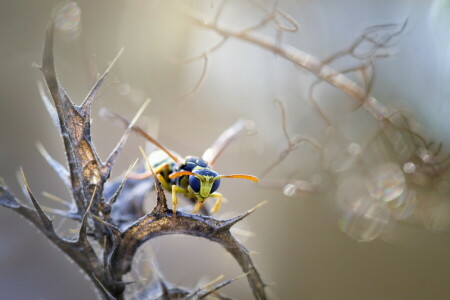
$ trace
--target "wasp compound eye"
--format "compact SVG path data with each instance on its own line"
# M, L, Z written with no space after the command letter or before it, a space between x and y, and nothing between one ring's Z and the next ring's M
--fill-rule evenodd
M217 190L220 185L220 179L218 179L215 181L214 182L211 189L211 193L213 193Z
M200 181L196 176L192 175L190 175L189 178L189 185L195 193L199 193L200 189Z

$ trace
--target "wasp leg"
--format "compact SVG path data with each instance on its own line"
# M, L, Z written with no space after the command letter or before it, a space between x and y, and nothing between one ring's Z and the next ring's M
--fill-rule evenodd
M171 185L161 174L157 174L156 176L159 181L160 182L162 187L168 191L171 191Z
M223 199L224 199L222 194L218 193L213 193L208 196L211 197L217 198L217 199L214 205L210 211L211 214L215 214L219 209L222 203Z
M197 202L194 207L193 209L193 213L195 214L199 214L198 213L202 207L204 202Z
M177 193L181 193L186 194L187 192L186 190L174 184L173 186L172 184L172 195L173 211L173 215L176 216L176 211L178 202L177 199Z
M142 180L148 178L152 176L152 174L151 170L149 170L142 173L132 173L127 176L129 178L140 180ZM153 169L154 174L158 174L169 167L169 164L165 163Z

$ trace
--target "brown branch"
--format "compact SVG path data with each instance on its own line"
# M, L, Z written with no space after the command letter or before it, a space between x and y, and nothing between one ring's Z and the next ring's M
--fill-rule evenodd
M158 204L153 211L141 218L122 233L120 238L116 243L110 256L108 264L111 266L112 273L115 278L120 278L131 270L131 264L138 247L150 239L161 236L172 234L183 234L201 237L220 244L232 255L239 264L244 272L248 274L248 279L254 295L256 299L267 299L264 289L265 285L262 280L251 259L248 250L235 239L230 232L230 228L235 224L250 214L254 209L232 219L228 220L218 220L212 217L183 213L178 211L175 218L172 211L167 209L166 205ZM158 183L156 186L158 194L158 203L166 203L166 199L161 187Z
M201 75L200 75L199 79L194 87L181 96L181 100L185 100L190 96L196 92L200 87L204 81L205 80L208 66L208 56L205 54L203 54L204 63Z
M323 65L319 59L292 46L287 44L279 44L273 39L258 33L252 32L235 32L206 21L197 14L191 13L186 15L192 23L200 27L213 31L222 36L230 38L231 37L256 45L264 49L275 53L301 67L311 72L320 78L346 93L351 97L361 102L366 110L374 116L378 120L382 120L386 118L386 113L389 112L388 108L379 103L373 96L367 96L365 90L356 83L334 69L328 65Z
M284 150L281 151L278 158L267 167L262 173L261 177L265 176L274 168L283 162L288 156L292 151L296 150L301 143L306 142L310 144L321 151L323 150L322 146L316 141L310 137L304 136L297 136L291 137L287 130L287 120L285 108L283 102L275 98L275 102L280 107L282 130L287 144Z
M230 252L246 274L256 299L266 299L263 283L246 249L230 234L230 228L235 224L250 214L252 210L229 220L218 220L212 217L179 213L175 217L169 209L159 181L152 179L137 180L120 178L107 183L112 168L130 132L137 129L134 124L145 105L140 110L134 120L126 123L127 129L104 164L100 159L91 140L91 105L116 58L96 82L81 106L75 106L58 81L54 64L53 47L54 23L53 19L45 35L44 51L41 69L54 103L54 108L50 105L50 101L41 88L41 97L60 131L62 137L69 166L69 170L50 157L43 147L39 147L44 157L70 189L75 205L66 205L69 210L65 211L45 207L39 204L22 173L23 190L32 204L34 208L21 204L0 179L0 205L16 211L36 226L53 243L75 261L78 265L92 280L104 299L124 299L125 286L131 282L123 282L123 275L131 269L131 262L137 248L146 241L154 237L170 234L186 234L203 237L220 244ZM76 236L71 239L60 238L55 231L52 220L46 213L57 214L80 221L80 226ZM157 193L156 205L152 212L144 214L143 201L146 195L155 186ZM200 299L232 281L227 281L214 287L183 294L191 298ZM93 240L104 249L99 256L91 245ZM169 293L177 289L168 289Z

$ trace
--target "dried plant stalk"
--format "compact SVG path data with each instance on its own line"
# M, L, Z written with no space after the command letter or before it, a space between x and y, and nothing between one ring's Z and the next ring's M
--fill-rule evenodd
M237 261L248 279L251 288L256 299L266 299L265 286L245 247L236 240L230 232L232 226L252 213L254 209L229 220L219 220L209 216L195 215L178 212L176 218L168 207L164 193L156 178L141 180L127 179L121 177L108 181L114 162L124 145L136 119L144 108L144 106L130 124L115 148L104 162L100 160L91 138L91 106L104 80L121 51L98 80L80 106L75 105L59 83L56 73L53 52L54 26L53 19L46 32L41 70L54 104L52 106L41 86L40 90L42 98L63 139L69 168L68 170L51 157L42 146L38 147L45 158L63 180L64 184L70 189L72 198L67 211L49 209L50 212L80 221L77 239L66 239L56 233L52 221L35 198L23 174L24 188L35 207L28 207L17 200L4 183L0 181L0 205L14 210L30 221L54 244L70 257L94 282L103 299L125 299L125 288L128 283L123 281L123 277L131 271L131 263L139 246L151 239L159 236L171 234L183 234L201 237L222 245ZM221 288L231 283L233 279L227 280L211 287L206 287L193 291L173 286L164 280L159 278L133 299L171 299L175 296L179 299L202 299ZM143 200L152 187L157 189L157 199L155 208L146 214L143 208ZM93 240L104 247L100 255L93 250ZM156 290L156 294L146 293L151 290ZM224 296L218 295L223 299L229 299Z

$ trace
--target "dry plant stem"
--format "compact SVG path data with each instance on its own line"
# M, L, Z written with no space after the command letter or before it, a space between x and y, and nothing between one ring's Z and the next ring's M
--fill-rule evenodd
M259 274L253 264L248 250L235 239L229 231L232 226L246 217L254 211L254 208L243 214L231 219L225 220L218 220L212 217L198 215L194 215L178 212L175 217L172 211L168 209L165 196L159 182L155 180L158 195L157 204L153 211L144 216L122 233L115 243L114 249L108 261L113 273L120 278L131 270L132 259L139 246L148 240L160 236L172 234L185 234L205 238L220 244L234 257L248 277L249 283L256 299L267 299L264 290L265 285L261 279Z
M208 58L207 54L203 54L202 57L204 61L202 72L196 84L192 89L188 91L183 95L182 94L181 100L185 100L186 99L195 93L200 87L204 81L205 80L208 67Z
M302 142L306 142L310 144L314 147L321 151L323 150L322 146L316 141L310 137L304 136L299 136L291 137L287 130L287 122L286 111L283 102L275 98L275 103L279 106L281 115L281 121L283 134L285 138L287 144L284 150L280 153L278 158L267 167L262 173L261 177L265 176L274 168L283 162L288 156L291 152L297 149Z
M60 249L74 261L78 264L83 271L91 278L94 283L96 282L94 278L96 273L102 280L106 280L102 275L102 265L100 261L97 257L92 247L87 239L86 230L87 228L86 217L82 219L85 221L81 225L78 238L73 240L65 239L57 235L52 222L44 212L29 188L30 187L26 184L28 192L34 206L34 209L26 206L18 202L15 196L4 185L0 185L0 204L17 212L31 222L49 239Z
M37 146L44 157L59 175L64 183L71 191L73 202L68 205L69 210L65 211L48 208L51 213L62 215L79 221L81 226L75 239L65 239L57 234L50 219L36 200L22 172L23 189L34 208L25 205L19 202L0 179L0 205L14 210L30 221L54 244L71 258L88 275L99 291L103 299L124 299L125 286L131 282L123 282L123 276L131 270L131 264L136 251L144 242L155 237L170 234L186 234L201 237L220 244L233 256L247 276L254 295L256 299L266 299L263 282L253 264L247 249L232 236L229 230L232 226L250 214L254 209L229 220L218 220L212 217L179 213L174 217L172 211L168 209L166 199L159 182L156 180L157 200L156 206L152 212L145 214L142 204L145 196L155 183L153 178L142 180L125 180L122 176L107 183L113 165L144 106L128 126L122 137L105 162L101 161L91 140L91 105L112 65L112 63L94 85L82 105L76 106L70 99L58 81L54 64L53 47L54 25L52 21L46 33L42 66L39 67L43 74L54 103L54 109L41 87L42 99L62 136L69 165L68 171L47 153L43 146ZM164 295L164 280L149 285L149 289L156 285L163 292L163 296L147 297L137 299L168 299L176 291L184 291L183 299L202 299L211 293L232 282L232 280L221 283L212 288L204 288L193 292L175 287L166 290L168 294ZM103 248L103 253L98 255L91 244L94 240Z
M239 32L231 31L216 24L207 22L200 16L190 12L187 16L195 25L206 29L211 30L224 37L230 38L231 37L253 44L277 54L291 61L297 65L311 72L320 78L336 87L355 99L363 103L364 108L378 120L382 120L386 118L386 112L388 109L377 101L373 96L367 95L365 89L361 88L358 84L329 66L322 63L319 59L292 46L287 44L279 44L274 39L252 31L248 32Z

